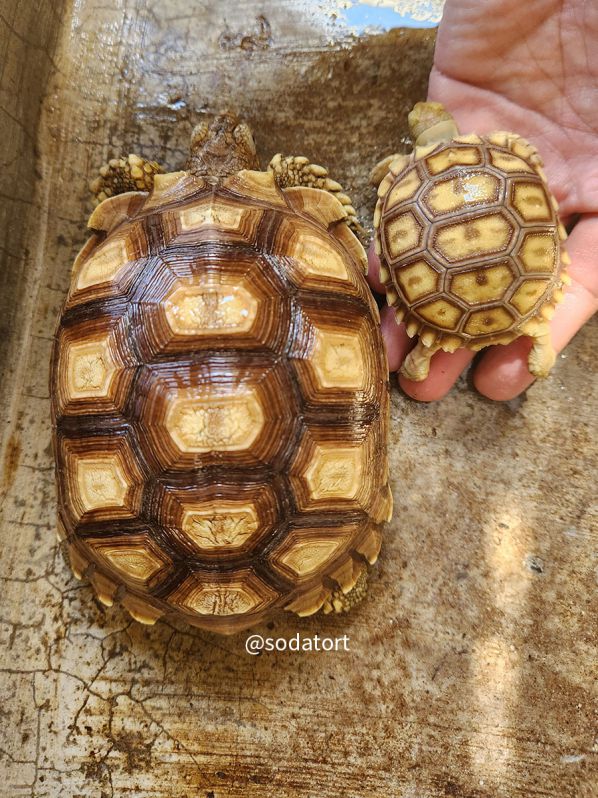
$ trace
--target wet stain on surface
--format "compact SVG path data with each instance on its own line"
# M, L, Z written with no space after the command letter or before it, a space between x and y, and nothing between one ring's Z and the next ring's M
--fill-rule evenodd
M21 447L20 433L14 430L8 439L4 455L2 475L2 483L0 490L4 493L8 491L12 485L16 476L16 472L19 464L22 446Z

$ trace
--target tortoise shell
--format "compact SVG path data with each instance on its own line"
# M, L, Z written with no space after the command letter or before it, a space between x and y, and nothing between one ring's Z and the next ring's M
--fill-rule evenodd
M388 404L387 367L377 322L378 312L364 279L364 251L345 223L343 206L327 192L310 188L278 189L270 172L242 171L216 184L183 172L156 176L153 192L127 194L104 201L89 219L94 234L77 258L54 349L52 376L54 443L57 466L60 529L76 575L88 577L104 604L119 600L136 619L152 624L160 615L177 615L193 625L225 633L247 628L279 607L310 615L328 601L335 586L347 592L380 550L381 526L391 512L386 451Z
M442 333L442 347L449 350L465 345L475 350L493 343L506 343L521 334L521 326L548 305L561 284L561 244L566 235L557 218L557 205L547 187L539 156L533 147L518 136L500 132L486 136L468 135L427 147L417 147L413 155L396 158L380 186L376 218L376 247L382 262L381 276L391 305L395 305L399 322L405 317L410 335L421 331L432 342Z

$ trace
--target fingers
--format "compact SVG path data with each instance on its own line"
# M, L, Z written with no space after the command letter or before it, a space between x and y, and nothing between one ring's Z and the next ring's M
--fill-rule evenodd
M406 355L413 347L415 343L415 339L411 339L407 334L404 324L396 324L394 309L387 306L382 309L380 314L381 320L381 328L386 348L389 370L391 373L397 371L400 367Z
M552 342L556 351L560 352L598 308L598 220L598 216L588 216L582 218L574 228L567 242L567 249L573 261L568 271L573 283L567 288L563 302L558 306L551 324ZM510 345L493 347L487 351L477 367L473 378L476 389L485 396L494 400L510 400L526 389L534 380L527 367L527 359L532 343L529 338L519 338Z

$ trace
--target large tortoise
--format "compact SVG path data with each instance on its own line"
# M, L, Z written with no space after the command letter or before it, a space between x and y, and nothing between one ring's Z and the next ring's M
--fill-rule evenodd
M375 562L381 545L381 525L392 513L386 454L388 403L387 369L376 309L364 278L365 253L349 226L357 222L349 199L323 169L304 158L275 156L267 171L260 171L250 129L228 114L195 128L186 170L163 175L158 165L133 156L109 162L92 186L100 202L88 222L93 234L75 261L71 285L57 333L51 380L60 533L76 576L88 578L102 603L121 602L135 619L150 624L163 615L177 616L200 627L227 634L248 627L280 607L299 614L348 609L364 592L366 564Z
M528 367L533 376L545 377L555 361L548 323L569 279L564 269L570 261L562 246L567 234L558 219L556 202L549 190L537 150L517 134L505 132L460 135L452 117L439 102L417 103L408 119L415 145L411 155L391 155L378 164L372 174L372 182L379 186L375 220L375 247L381 261L380 277L386 289L388 304L396 308L397 321L405 321L407 333L420 339L403 363L402 374L413 380L423 380L428 374L430 357L438 350L452 351L463 346L475 351L493 344L506 344L523 334L533 338Z

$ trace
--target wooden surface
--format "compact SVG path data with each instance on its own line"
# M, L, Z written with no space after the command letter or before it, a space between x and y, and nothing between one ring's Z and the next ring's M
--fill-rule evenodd
M91 209L85 182L105 158L133 148L174 168L181 166L190 128L202 109L234 108L254 125L261 155L299 151L322 162L354 193L358 209L369 223L374 202L365 177L377 158L400 145L405 112L414 100L423 98L434 38L430 32L397 32L358 39L336 34L322 3L228 1L192 4L180 0L55 3L0 1L0 132L2 136L0 337L2 430L1 621L1 794L9 796L293 797L460 798L590 798L597 795L596 664L597 510L595 496L596 324L588 325L559 359L550 379L529 389L526 401L500 405L482 401L464 379L446 400L434 406L415 405L393 388L390 459L395 510L366 602L347 618L280 618L257 631L274 636L349 635L349 651L247 655L243 635L227 639L162 622L149 630L94 602L90 588L72 577L57 547L47 380L52 337L75 253L85 238L84 221Z

